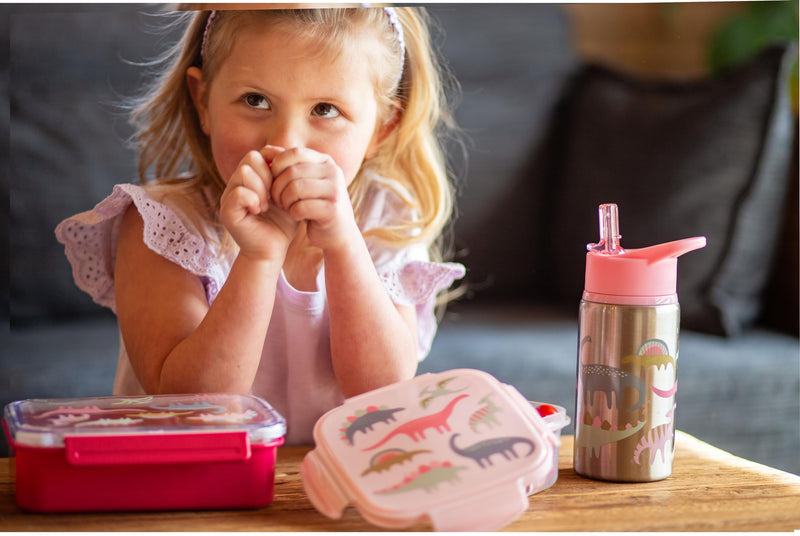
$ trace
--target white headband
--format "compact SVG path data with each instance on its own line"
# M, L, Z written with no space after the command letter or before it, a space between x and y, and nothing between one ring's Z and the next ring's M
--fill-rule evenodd
M395 31L402 51L401 58L400 79L402 76L405 58L405 44L403 27L398 18L395 8L391 7L384 7L383 9ZM201 59L205 59L205 54L208 38L212 24L217 15L218 10L212 10L207 18L203 34L201 45Z
M391 7L384 7L384 11L388 17L390 22L395 30L401 50L401 55L400 74L398 79L398 83L402 77L404 66L406 46L405 43L403 27L399 20L395 9Z

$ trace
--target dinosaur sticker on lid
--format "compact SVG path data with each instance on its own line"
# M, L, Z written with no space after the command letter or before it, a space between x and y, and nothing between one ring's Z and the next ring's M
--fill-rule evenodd
M331 518L339 518L346 504L354 504L368 521L385 528L403 528L419 522L429 522L436 531L495 530L512 521L528 507L528 494L541 491L554 483L557 475L557 450L561 428L570 422L564 411L546 417L557 424L554 429L519 392L482 371L459 369L435 374L427 374L352 398L319 419L314 430L316 448L307 455L302 465L302 477L308 497L319 511Z

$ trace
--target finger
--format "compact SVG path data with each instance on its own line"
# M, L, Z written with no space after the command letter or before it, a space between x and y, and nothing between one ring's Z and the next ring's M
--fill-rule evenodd
M240 210L253 214L257 214L267 211L269 206L268 197L268 192L261 179L248 165L243 165L231 178L222 195L220 200L221 208L238 212Z
M306 148L293 148L276 152L271 162L272 174L276 177L289 168L302 162L315 163L323 163L331 159L328 155Z
M285 151L285 149L277 146L268 145L263 147L259 152L266 162L268 167L272 168L272 162L277 155Z
M242 187L246 189L251 190L257 194L259 201L258 209L255 213L267 210L270 197L270 189L272 185L272 175L266 160L258 151L250 151L241 161L228 186L232 188Z
M287 209L295 202L301 199L320 198L335 200L339 186L344 189L344 181L342 173L331 157L317 153L312 153L312 160L302 160L296 161L293 155L282 156L279 162L277 158L273 162L273 169L274 179L271 190L271 196L279 206ZM288 161L295 162L290 166L284 168L284 164Z
M266 177L255 169L248 164L244 164L241 168L239 174L242 183L234 187L235 193L242 196L241 199L248 201L248 210L253 214L257 214L265 212L269 209L270 195L270 186L271 177L268 171Z
M252 190L239 186L230 190L226 190L221 199L220 216L222 222L228 229L232 225L236 225L244 220L248 214L259 214L260 210L260 197Z
M296 203L303 200L317 199L332 202L336 201L337 191L335 182L323 176L314 175L314 170L301 169L302 165L292 168L283 174L273 185L272 194L276 204L288 210Z
M294 203L287 211L293 220L298 222L303 221L315 222L323 224L333 219L335 215L335 209L333 205L325 200L317 199L304 199Z

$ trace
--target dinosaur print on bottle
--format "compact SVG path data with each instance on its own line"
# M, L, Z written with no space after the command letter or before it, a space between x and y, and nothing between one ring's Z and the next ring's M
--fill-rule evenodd
M379 442L363 450L367 451L375 449L383 445L396 436L401 435L406 435L416 443L421 439L425 439L425 430L432 428L441 433L448 432L451 430L448 421L457 403L468 396L467 394L461 394L450 401L444 409L432 415L426 415L401 424Z
M585 405L590 407L596 392L601 392L605 394L606 405L610 411L612 407L612 393L617 401L617 406L621 406L623 391L627 388L633 388L638 394L638 398L635 404L625 410L631 412L643 405L646 388L645 383L638 377L628 372L611 366L595 364L581 366L581 374L583 381L583 389L585 397Z
M581 438L576 450L584 464L610 458L624 475L636 475L639 467L665 466L674 431L672 414L677 387L676 368L677 356L670 356L668 344L660 338L650 337L637 344L635 353L628 350L618 358L619 368L604 363L589 363L582 357L579 366L579 401L580 421L576 423L576 438ZM649 456L644 452L649 449Z
M628 425L622 429L605 429L601 427L585 424L579 424L580 432L585 441L581 448L587 448L591 449L592 456L597 457L600 453L600 448L604 445L618 442L628 438L634 435L644 427L645 422L641 421L635 426Z
M676 405L674 404L666 415L671 420L667 423L650 429L642 436L636 446L633 459L636 464L641 464L641 455L643 451L649 449L650 453L649 464L652 466L656 459L656 456L660 451L662 463L666 461L666 443L674 440L674 413Z
M649 339L642 343L639 347L636 354L623 357L620 361L621 364L636 367L647 368L651 366L655 366L659 368L669 365L675 366L675 359L669 355L668 345L660 339Z
M458 455L472 459L482 468L486 466L483 464L493 465L491 458L494 454L501 454L505 459L509 461L513 458L519 458L519 454L514 449L515 445L520 444L526 445L530 448L524 457L530 456L535 450L535 445L530 439L523 437L502 437L483 440L466 447L458 447L455 440L462 434L456 433L450 438L449 443L452 450Z

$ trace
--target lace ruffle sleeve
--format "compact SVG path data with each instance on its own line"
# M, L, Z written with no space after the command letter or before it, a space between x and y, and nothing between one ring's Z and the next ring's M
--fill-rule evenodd
M115 311L114 269L121 218L132 202L141 215L144 223L143 241L150 249L201 278L210 304L227 276L217 256L199 232L187 226L172 208L153 199L142 187L131 184L122 184L114 187L112 194L98 204L93 209L65 219L56 227L55 234L58 241L64 245L66 257L70 263L76 285L91 296L94 301Z
M465 266L455 263L431 262L426 246L419 244L403 247L393 247L368 241L368 247L378 274L387 292L395 304L415 307L417 314L418 336L418 356L420 360L427 356L437 329L437 324L434 311L437 295L465 275ZM376 176L371 176L374 185L367 195L369 209L365 212L362 222L362 230L382 225L387 222L408 220L414 216L409 194L395 181Z
M437 330L437 322L435 316L435 304L437 295L465 275L465 267L457 263L441 263L415 259L413 255L403 254L385 265L376 267L380 278L386 290L393 302L399 305L414 306L417 314L418 342L418 357L421 361L428 354Z

